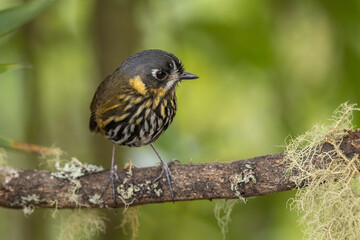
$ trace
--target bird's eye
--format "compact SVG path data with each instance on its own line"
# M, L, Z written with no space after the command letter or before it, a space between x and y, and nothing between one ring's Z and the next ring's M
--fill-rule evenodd
M159 70L157 71L156 71L154 75L156 79L157 78L158 80L162 80L167 76L166 72Z

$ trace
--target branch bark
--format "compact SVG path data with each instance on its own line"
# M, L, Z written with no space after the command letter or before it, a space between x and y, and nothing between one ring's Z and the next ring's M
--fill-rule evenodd
M41 170L23 170L6 167L0 167L0 206L10 208L22 208L26 207L39 208L71 208L88 207L95 208L108 207L115 208L130 205L136 205L174 201L182 201L206 199L228 199L257 196L294 189L296 185L290 180L297 173L285 174L289 164L283 161L285 153L279 153L230 162L220 162L191 164L177 164L170 167L178 185L174 187L175 196L172 200L166 180L162 179L155 183L151 181L158 176L161 170L159 166L143 168L132 168L117 170L121 183L116 183L117 202L112 199L111 186L105 193L103 197L99 198L107 183L109 174L109 170L86 174L85 170L81 169L83 176L78 177L67 175ZM360 154L360 129L350 132L343 138L340 148L347 157L351 157L355 154ZM325 152L333 149L331 144L325 142L320 151ZM324 160L317 159L319 167L326 167L326 163L322 162Z

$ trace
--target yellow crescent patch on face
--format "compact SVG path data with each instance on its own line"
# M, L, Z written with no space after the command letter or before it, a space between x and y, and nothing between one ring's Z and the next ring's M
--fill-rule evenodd
M139 75L135 77L130 79L129 82L130 86L141 94L144 95L147 93L147 89L146 86Z

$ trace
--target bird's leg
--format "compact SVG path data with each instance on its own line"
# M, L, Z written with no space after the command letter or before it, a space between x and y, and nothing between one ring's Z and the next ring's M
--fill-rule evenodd
M159 176L155 179L152 181L154 182L158 181L163 175L165 171L166 178L169 186L169 187L172 198L174 198L174 193L172 187L172 181L177 187L175 179L173 177L170 169L169 166L170 165L176 162L180 162L178 160L174 159L167 163L164 162L155 148L152 143L150 145L155 152L159 159L161 164L162 170Z
M115 202L116 202L115 187L114 183L114 179L120 183L121 183L119 178L117 174L117 167L118 166L114 165L115 147L115 144L113 144L112 155L111 166L109 178L107 183L106 187L102 193L101 196L102 197L108 188L111 182L112 188L112 195Z

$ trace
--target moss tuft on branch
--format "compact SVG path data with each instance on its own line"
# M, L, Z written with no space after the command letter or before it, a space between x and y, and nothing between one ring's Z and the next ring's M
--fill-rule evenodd
M296 210L302 215L299 221L305 228L305 233L309 239L357 239L360 232L360 163L359 154L346 152L342 145L344 137L353 129L352 121L353 111L360 111L355 105L351 105L344 103L335 111L328 126L324 125L316 125L309 131L293 140L287 145L285 149L287 153L283 160L290 163L289 171L297 174L291 174L291 180L295 183L298 188L296 195L290 204L291 208ZM327 147L329 151L322 151Z

